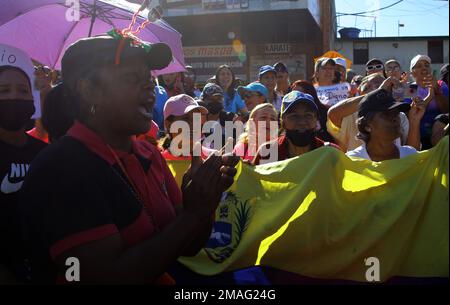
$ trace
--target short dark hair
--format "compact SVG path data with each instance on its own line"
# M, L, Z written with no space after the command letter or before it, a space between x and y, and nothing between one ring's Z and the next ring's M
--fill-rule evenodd
M41 122L43 126L49 135L50 142L53 142L65 135L69 128L73 125L76 115L76 109L74 108L77 104L72 103L69 98L68 94L65 92L63 84L61 83L53 87L47 95L45 99L45 103L43 105Z

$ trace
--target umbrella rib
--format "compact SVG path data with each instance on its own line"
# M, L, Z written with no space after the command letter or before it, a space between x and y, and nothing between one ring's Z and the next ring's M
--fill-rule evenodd
M112 14L114 15L107 15L108 17L117 19L126 20L130 20L132 19L128 16L124 14L118 12L116 13L110 13L115 10L119 10L125 12L129 14L132 14L133 12L120 7L114 5L110 3L106 3L100 0L99 0L100 4L97 4L100 6L104 13Z
M130 10L117 6L114 5L109 3L106 3L101 0L98 0L101 2L107 5L111 5L112 6L116 9L124 12L133 14L134 12ZM138 18L144 19L145 21L145 18L139 15L138 14ZM127 20L130 18L123 18L123 20ZM117 19L119 19L118 17Z

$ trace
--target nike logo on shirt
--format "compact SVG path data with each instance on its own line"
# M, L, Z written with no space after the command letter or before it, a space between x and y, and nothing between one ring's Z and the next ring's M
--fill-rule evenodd
M0 187L0 191L5 194L8 194L13 193L19 191L22 186L25 177L29 167L29 164L20 164L12 163L11 166L10 172L5 175L1 183Z

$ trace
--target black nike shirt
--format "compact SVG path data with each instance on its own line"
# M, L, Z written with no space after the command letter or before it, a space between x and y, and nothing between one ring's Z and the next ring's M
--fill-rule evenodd
M39 140L27 135L27 141L25 145L21 147L16 147L8 144L0 140L0 242L2 246L0 253L0 264L5 265L11 270L16 269L16 265L21 256L20 253L21 249L20 216L18 213L18 203L20 190L29 167L32 161L41 150L47 146L47 144Z

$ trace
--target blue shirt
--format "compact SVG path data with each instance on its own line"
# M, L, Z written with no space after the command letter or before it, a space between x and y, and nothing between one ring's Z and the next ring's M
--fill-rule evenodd
M168 99L168 95L165 89L161 86L155 86L155 90L156 100L155 105L153 111L153 121L158 125L160 130L164 130L164 117L163 112L164 106L165 104Z
M235 91L234 97L231 101L230 95L229 97L228 93L225 93L224 98L224 110L227 112L231 112L237 114L239 110L240 110L246 107L245 103L244 102L241 98L239 94Z

